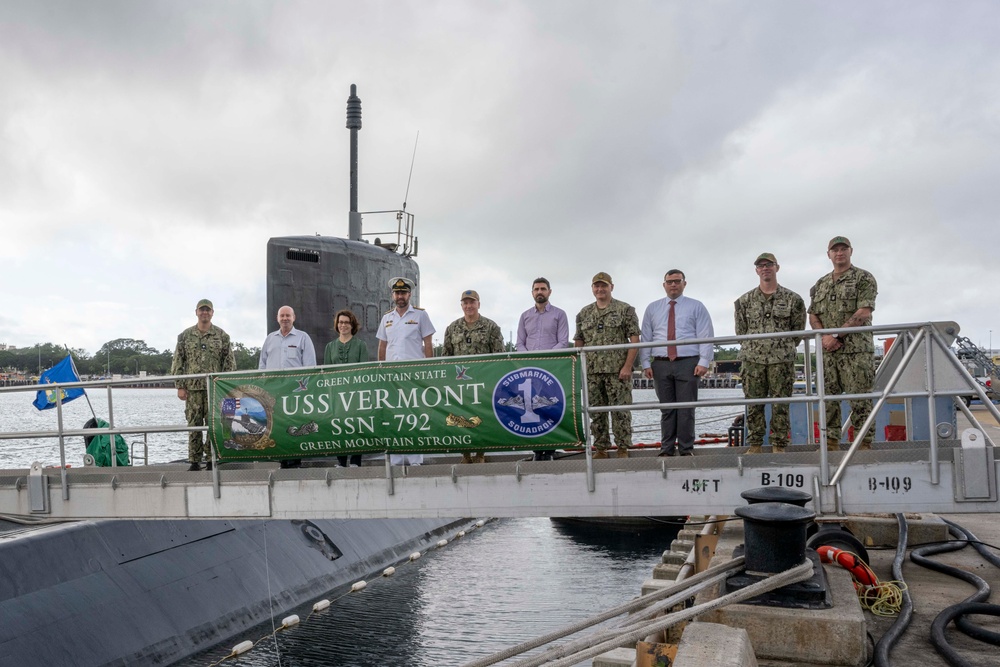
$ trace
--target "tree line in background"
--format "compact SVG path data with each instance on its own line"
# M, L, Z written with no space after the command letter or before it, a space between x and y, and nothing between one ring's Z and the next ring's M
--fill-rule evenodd
M0 350L0 370L7 372L20 372L28 376L35 376L62 360L68 353L72 355L76 367L81 376L101 377L112 374L129 375L139 375L143 370L148 375L167 375L172 363L173 349L159 351L147 345L145 341L128 338L120 338L105 343L92 357L86 350L47 343L29 347ZM241 343L235 342L232 344L238 370L257 369L260 347L249 348Z
M70 353L81 376L100 377L114 374L138 376L143 370L148 375L165 375L169 373L172 361L173 349L159 351L147 345L145 341L128 338L119 338L105 343L92 357L86 350L47 343L29 347L0 350L0 370L7 372L20 372L27 376L35 376L57 363ZM251 370L257 368L260 354L260 347L249 347L235 341L232 345L238 370ZM719 361L736 358L738 347L726 348L717 346L715 359ZM434 356L442 356L443 344L434 347ZM509 352L514 352L514 345L508 342L505 346Z

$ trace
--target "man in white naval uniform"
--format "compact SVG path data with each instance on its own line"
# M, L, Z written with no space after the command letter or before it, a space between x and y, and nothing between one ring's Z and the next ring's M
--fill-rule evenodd
M412 280L402 277L392 278L389 284L392 294L392 299L396 307L382 316L376 336L379 342L378 349L378 361L408 360L433 357L432 335L436 332L425 310L410 306L410 298L414 284ZM423 458L423 454L391 454L390 463L394 465L421 465Z

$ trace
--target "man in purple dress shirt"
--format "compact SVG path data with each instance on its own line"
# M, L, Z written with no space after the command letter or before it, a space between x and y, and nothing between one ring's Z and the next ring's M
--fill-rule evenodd
M549 281L543 277L539 277L532 283L532 297L536 305L522 314L519 321L516 348L517 352L563 348L568 346L569 333L568 320L565 312L549 303L551 289ZM552 460L552 450L539 450L534 452L534 460Z
M706 374L714 357L714 350L711 342L697 345L667 345L639 350L645 377L652 379L660 403L697 402L700 377ZM641 335L644 342L711 338L715 336L709 312L701 302L683 295L686 284L685 274L680 269L671 269L666 273L663 284L667 297L653 302L646 308L641 325ZM695 428L695 408L661 410L661 445L660 456L693 455Z

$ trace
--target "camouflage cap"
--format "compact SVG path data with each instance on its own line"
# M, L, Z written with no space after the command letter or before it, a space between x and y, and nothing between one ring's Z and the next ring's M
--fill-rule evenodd
M766 252L759 255L754 262L754 266L764 261L768 261L777 264L777 261L775 257L772 253L766 253Z
M851 249L852 246L848 238L844 236L835 236L829 241L828 246L828 251L836 245L841 244L845 245Z
M592 284L600 282L606 283L610 285L613 284L612 279L608 273L604 272L600 272L595 274L592 280Z
M478 292L474 290L464 290L461 295L460 300L463 301L467 299L473 299L479 302L480 298Z
M390 290L394 292L411 292L415 285L413 281L404 277L395 277L390 280L389 283Z
M198 302L196 306L196 310L200 309L203 307L207 307L214 311L213 302L207 299L203 299Z

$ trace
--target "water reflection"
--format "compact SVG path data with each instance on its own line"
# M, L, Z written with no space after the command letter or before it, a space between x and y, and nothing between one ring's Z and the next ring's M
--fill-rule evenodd
M687 517L644 517L612 519L551 519L555 533L573 541L580 548L588 548L616 558L638 558L656 549L665 550L683 525Z
M393 578L374 578L363 592L351 594L335 590L330 599L338 596L329 610L316 614L296 628L264 641L249 654L226 664L265 667L288 665L314 666L327 665L399 665L436 667L461 664L592 615L597 611L635 597L680 526L662 523L616 531L601 526L559 522L539 518L495 521L412 564L402 564ZM257 640L271 632L268 624L181 664L202 665L218 660L241 639ZM305 620L310 609L298 611Z

